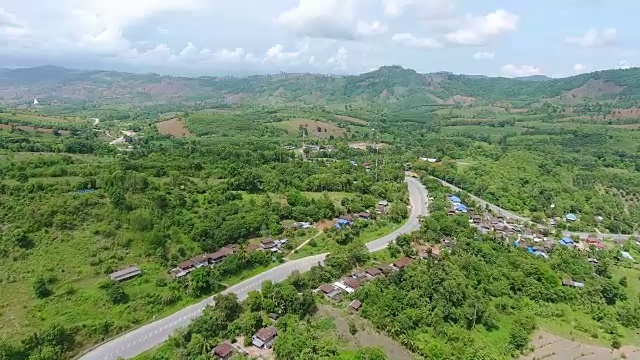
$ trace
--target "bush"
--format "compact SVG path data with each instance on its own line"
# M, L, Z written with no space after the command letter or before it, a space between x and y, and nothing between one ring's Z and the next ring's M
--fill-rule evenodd
M46 298L52 295L53 294L53 290L49 287L49 283L44 277L40 276L34 281L33 287L36 297L40 299Z

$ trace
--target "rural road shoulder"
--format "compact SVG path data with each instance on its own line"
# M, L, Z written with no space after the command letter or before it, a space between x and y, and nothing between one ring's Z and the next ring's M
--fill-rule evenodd
M120 358L132 358L159 345L165 341L177 330L186 326L195 318L200 316L205 307L214 304L213 298L209 297L201 302L188 306L171 315L140 327L102 344L87 352L77 359L82 360L114 360ZM287 262L244 281L227 289L221 293L236 293L240 301L246 299L248 293L253 290L260 290L263 282L269 280L275 283L283 281L294 271L305 272L312 267L323 263L328 254L321 254ZM404 180L408 186L411 205L410 219L400 228L392 233L366 244L369 251L375 251L382 250L399 235L410 233L420 228L420 217L428 215L428 194L426 188L415 178L408 177Z

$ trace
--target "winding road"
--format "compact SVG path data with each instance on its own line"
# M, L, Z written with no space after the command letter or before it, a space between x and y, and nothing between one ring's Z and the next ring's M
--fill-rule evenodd
M77 359L82 360L114 360L120 358L132 358L159 345L170 337L177 329L185 327L195 318L201 315L206 306L214 304L213 298L210 297L200 302L189 306L167 317L155 321L140 327L102 344L90 350ZM269 280L275 283L283 281L294 271L304 272L317 265L322 264L328 254L321 254L287 262L231 287L222 292L223 294L230 293L236 293L240 301L246 299L248 293L253 290L260 290L263 282ZM402 227L390 234L365 244L370 252L383 249L399 235L410 233L420 228L420 217L428 215L428 193L426 189L416 178L406 177L405 181L408 185L411 207L411 211L409 219Z
M454 185L435 177L431 177L445 186L459 193L463 192L469 196L473 200L480 205L484 207L488 206L493 212L502 214L508 217L524 222L533 222L532 220L499 207L467 192ZM579 232L574 232L564 231L562 235L569 236L577 236L581 238L585 238L591 236L596 236L602 240L606 239L610 239L617 242L626 242L630 237L636 235L622 234L609 234L594 232L595 233Z

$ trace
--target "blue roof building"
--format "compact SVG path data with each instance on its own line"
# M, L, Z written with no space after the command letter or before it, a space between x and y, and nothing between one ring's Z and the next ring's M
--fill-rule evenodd
M454 195L452 196L450 196L449 199L454 205L457 204L461 204L462 202L460 198Z
M338 219L338 220L335 226L340 229L341 229L346 226L349 226L353 224L353 222L345 219Z
M566 221L573 222L577 221L578 219L577 215L573 214L574 213L570 213L566 215Z
M575 245L575 244L574 240L570 237L564 237L561 241L560 239L560 244L566 246L570 246Z
M455 210L458 212L466 213L468 212L468 208L464 205L462 204L458 204L455 206Z

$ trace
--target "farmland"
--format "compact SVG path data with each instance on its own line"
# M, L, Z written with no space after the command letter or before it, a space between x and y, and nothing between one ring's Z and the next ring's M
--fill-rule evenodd
M300 133L301 129L305 129L305 130L309 137L321 138L325 139L332 138L339 138L345 136L346 130L340 127L335 124L324 121L300 118L273 124L286 130L290 134L295 135Z
M163 121L156 124L159 134L169 135L180 138L192 136L188 129L184 125L182 119L174 118L169 120Z

